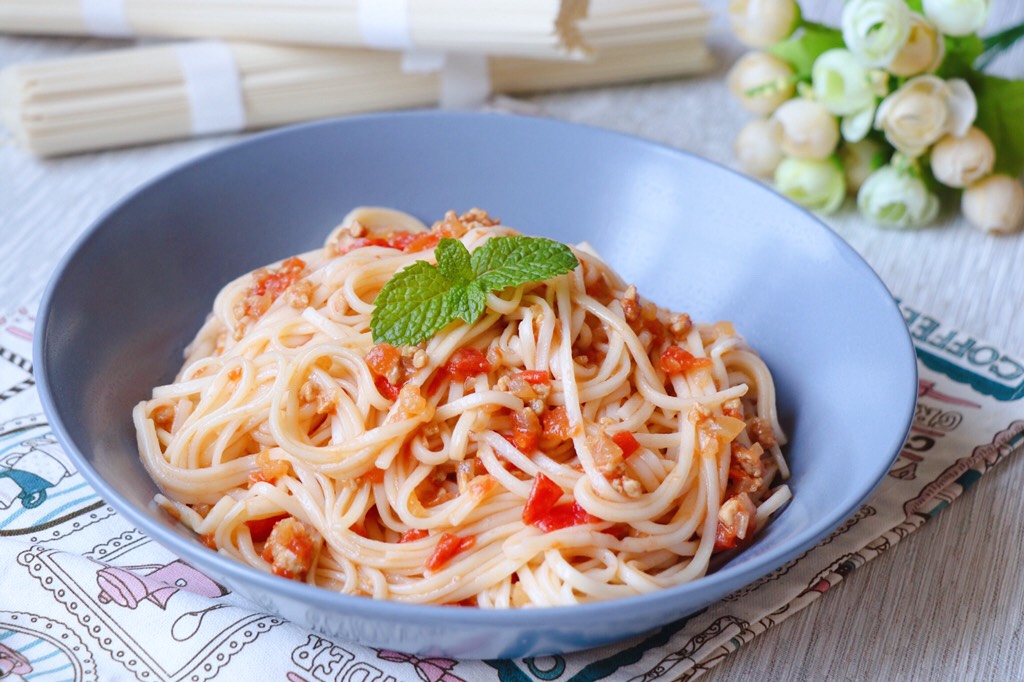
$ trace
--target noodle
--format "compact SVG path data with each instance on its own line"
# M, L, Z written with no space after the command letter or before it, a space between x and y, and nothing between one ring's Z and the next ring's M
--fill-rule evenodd
M761 359L727 323L703 324L645 302L584 244L573 249L580 265L565 275L489 293L479 320L453 322L414 347L375 344L370 331L375 297L395 273L419 260L432 261L439 238L458 238L471 252L493 238L518 234L476 209L460 216L450 212L429 230L411 215L385 209L353 210L323 248L239 277L221 290L174 383L159 387L133 410L142 461L163 492L157 501L215 550L265 571L346 593L414 603L471 605L492 608L568 604L638 595L704 576L714 552L744 547L789 497L786 467L771 375Z

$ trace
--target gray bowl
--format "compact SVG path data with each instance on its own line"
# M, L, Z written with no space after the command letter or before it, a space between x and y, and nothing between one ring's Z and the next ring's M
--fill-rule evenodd
M771 572L818 542L858 507L888 470L908 430L916 397L916 362L907 331L891 295L859 256L813 216L756 183L697 157L623 135L554 121L497 115L423 112L342 119L269 133L195 161L154 181L113 208L78 242L50 282L39 317L35 348L40 393L53 428L84 476L110 504L161 544L259 605L333 638L415 653L465 658L519 657L572 651L635 635L692 613ZM138 459L130 409L175 374L184 346L200 326L218 288L242 272L316 246L351 207L364 204L394 206L431 221L451 208L483 207L515 228L567 242L589 241L647 297L703 320L730 319L759 351L776 377L780 415L788 434L794 499L749 548L701 580L661 592L612 602L553 608L501 611L408 605L340 595L266 574L209 551L151 505L156 488Z

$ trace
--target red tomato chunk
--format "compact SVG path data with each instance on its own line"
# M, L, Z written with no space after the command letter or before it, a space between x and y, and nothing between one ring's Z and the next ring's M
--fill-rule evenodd
M623 458L628 458L640 447L639 443L631 432L626 431L622 431L612 435L612 440L622 451Z
M566 503L557 503L563 492L561 488L542 473L538 473L525 505L522 517L524 523L536 527L544 532L549 532L572 526L593 523L599 520L588 513L576 502Z
M659 365L662 370L668 374L683 374L694 369L713 367L713 363L710 358L703 357L697 358L684 349L677 346L669 346L661 355L659 361Z
M445 367L446 372L459 380L464 380L472 376L488 373L491 369L490 364L481 350L472 347L458 349L451 357Z
M523 511L522 518L523 522L528 525L533 525L552 509L564 493L561 488L544 474L539 472L532 487Z
M436 571L442 568L453 558L458 554L472 547L475 543L475 536L468 536L463 538L449 533L445 533L441 535L433 553L427 561L426 568L431 571Z
M544 532L549 532L577 525L597 522L599 519L590 515L575 501L570 504L559 504L554 507L534 524L538 528Z
M275 516L244 522L249 529L251 538L253 542L257 543L266 541L276 523L288 517L287 513Z

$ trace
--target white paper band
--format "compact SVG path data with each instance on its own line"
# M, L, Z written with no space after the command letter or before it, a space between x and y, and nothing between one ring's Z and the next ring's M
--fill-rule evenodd
M439 104L442 109L474 109L485 103L490 95L491 87L488 59L486 55L450 53L446 55L445 63L440 76L440 91Z
M246 119L241 80L233 55L227 45L218 41L203 41L176 45L175 49L182 71L191 114L192 134L197 135L239 131L245 129Z
M86 30L92 35L100 37L131 37L132 29L127 19L125 0L80 0L80 10Z
M357 8L359 28L366 46L377 49L396 50L407 50L413 47L409 15L408 0L359 0Z

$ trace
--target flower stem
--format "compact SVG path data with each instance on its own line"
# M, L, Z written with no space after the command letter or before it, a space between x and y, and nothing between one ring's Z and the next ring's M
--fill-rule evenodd
M1024 21L1016 26L1012 26L1000 32L983 39L983 52L979 56L975 63L976 68L980 70L984 69L1000 54L1010 48L1019 40L1024 36Z

